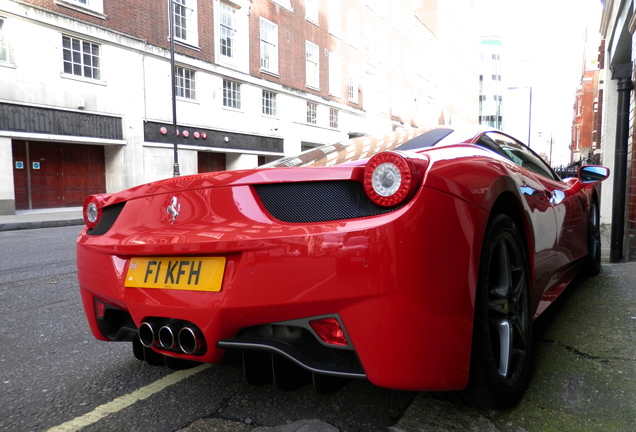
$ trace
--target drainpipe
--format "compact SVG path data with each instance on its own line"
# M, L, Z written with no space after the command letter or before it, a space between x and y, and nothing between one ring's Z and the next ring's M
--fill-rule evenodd
M613 194L611 231L610 262L614 263L621 262L623 258L626 198L627 164L627 154L629 135L630 94L633 89L632 74L632 63L625 63L612 66L612 79L617 79L618 102L617 107L617 126L615 144L615 157L613 175Z

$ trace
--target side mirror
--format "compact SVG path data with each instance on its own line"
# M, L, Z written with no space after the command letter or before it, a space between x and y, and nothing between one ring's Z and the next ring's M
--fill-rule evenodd
M579 170L578 178L580 182L586 185L596 183L604 180L608 178L610 173L610 171L607 167L588 165L590 166L582 166Z
M567 191L570 194L575 194L587 186L606 180L610 176L610 171L608 168L600 166L589 165L587 166L582 166L579 170L578 176L576 180Z

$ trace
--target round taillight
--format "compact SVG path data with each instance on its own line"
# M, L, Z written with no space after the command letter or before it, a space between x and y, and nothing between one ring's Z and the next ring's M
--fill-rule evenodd
M85 201L83 207L83 215L85 223L89 229L94 229L102 215L103 209L103 197L94 195L88 197Z
M363 183L365 191L368 197L376 204L383 207L391 207L396 206L402 203L407 199L411 197L418 185L418 171L416 166L411 159L395 152L385 152L375 155L370 159L365 167Z

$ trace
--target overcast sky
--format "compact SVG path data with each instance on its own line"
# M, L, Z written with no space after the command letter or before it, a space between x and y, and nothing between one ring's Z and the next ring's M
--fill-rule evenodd
M569 139L572 122L574 93L582 75L585 30L591 18L597 19L591 28L597 33L602 7L601 0L474 0L479 9L483 28L487 29L485 36L500 35L504 44L505 60L503 74L507 86L532 86L532 131L551 134L563 141Z

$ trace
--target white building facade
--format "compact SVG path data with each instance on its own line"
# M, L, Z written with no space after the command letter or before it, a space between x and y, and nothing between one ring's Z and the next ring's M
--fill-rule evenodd
M174 140L178 147L179 173L185 175L204 171L249 168L317 145L334 143L359 134L382 133L401 128L424 127L455 123L477 123L478 74L466 64L477 64L479 43L469 24L470 15L431 1L420 7L407 0L392 2L375 1L211 0L174 0L177 137L173 137L172 96L168 5L124 0L0 0L0 214L13 214L16 210L76 206L90 193L113 192L173 175Z

